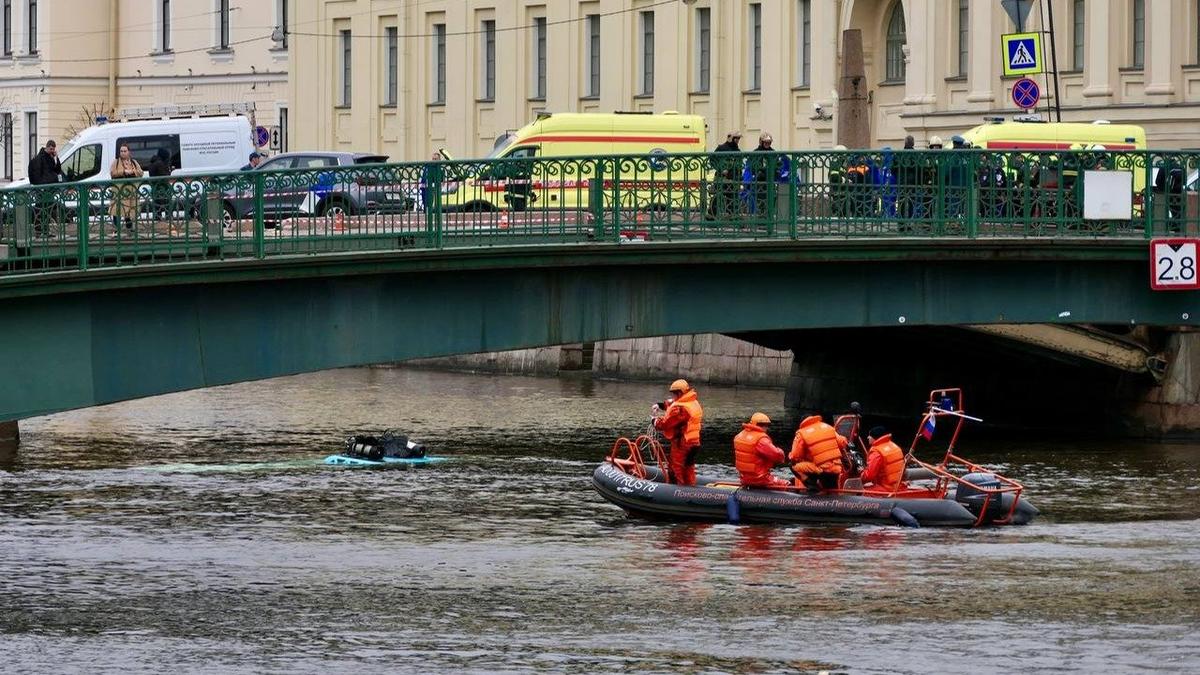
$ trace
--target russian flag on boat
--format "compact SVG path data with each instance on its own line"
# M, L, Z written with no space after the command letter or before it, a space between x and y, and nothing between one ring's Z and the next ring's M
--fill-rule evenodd
M929 413L923 423L920 432L922 437L926 440L932 440L935 432L935 416Z

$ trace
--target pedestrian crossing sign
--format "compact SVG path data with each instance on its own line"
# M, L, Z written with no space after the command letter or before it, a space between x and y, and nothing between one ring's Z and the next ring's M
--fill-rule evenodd
M1002 40L1004 60L1004 76L1024 76L1043 72L1043 58L1041 33L1015 33L1003 35Z

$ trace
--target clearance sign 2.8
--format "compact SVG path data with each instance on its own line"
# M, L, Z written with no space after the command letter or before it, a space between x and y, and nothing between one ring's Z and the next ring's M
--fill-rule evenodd
M1153 239L1150 245L1151 286L1153 290L1200 290L1200 278L1197 255L1200 248L1200 239L1179 238Z

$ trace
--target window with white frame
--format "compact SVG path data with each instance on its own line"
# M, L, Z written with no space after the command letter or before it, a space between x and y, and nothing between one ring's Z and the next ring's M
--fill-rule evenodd
M9 181L13 180L14 155L13 140L13 117L12 113L0 113L0 142L3 146L3 179Z
M654 91L654 80L655 72L654 68L655 40L654 11L644 11L640 13L641 37L641 71L640 94L645 95L652 95Z
M1132 40L1131 67L1140 68L1144 67L1145 37L1145 0L1133 0L1132 11Z
M446 60L447 56L446 49L446 23L434 24L434 38L432 59L433 63L433 82L432 103L439 104L444 104L446 100Z
M601 52L601 34L600 15L596 14L587 15L588 47L587 96L596 97L600 96Z
M350 29L339 30L341 59L341 88L340 105L348 107L352 105L352 34Z
M957 13L957 76L966 76L969 68L969 15L968 0L958 0Z
M533 81L533 97L537 99L545 99L546 95L547 60L547 21L545 17L535 17L534 22L534 41L532 57Z
M1085 66L1085 13L1084 0L1073 0L1072 15L1072 46L1073 60L1072 65L1075 70L1082 71Z
M886 65L885 78L887 82L903 82L906 75L906 67L904 51L906 43L906 27L903 7L901 2L897 0L893 5L887 26L886 41Z
M289 5L289 0L276 0L276 29L278 30L276 42L278 46L285 49L288 47Z
M287 152L289 148L288 132L289 122L288 107L284 106L278 107L279 123L279 143L278 152Z
M216 49L226 50L230 48L230 23L231 19L230 14L230 0L217 0L216 15Z
M482 52L481 56L482 88L480 99L491 101L495 99L496 73L496 21L491 19L482 21Z
M695 91L705 93L710 92L711 80L711 9L707 7L696 8L696 60L697 66Z
M27 162L32 160L37 154L39 149L38 144L38 112L25 112L25 125L27 145Z
M811 26L811 0L798 0L797 15L799 49L798 54L798 71L799 75L798 82L799 86L808 87L811 83L811 45L812 41Z
M38 53L38 0L27 0L27 53L32 55Z
M172 51L171 16L171 0L159 0L157 8L158 20L157 40L155 46L155 51L164 53L168 53Z
M386 105L396 105L398 101L398 28L394 26L390 26L385 29L385 47L384 52L385 64L384 68L385 76L385 92L384 101Z
M12 4L13 0L3 0L3 14L2 18L3 40L3 54L6 56L13 54L12 29L13 31L12 12Z
M762 53L762 3L751 3L749 7L748 26L749 34L748 38L750 51L749 58L749 67L747 89L753 91L759 91L761 87Z

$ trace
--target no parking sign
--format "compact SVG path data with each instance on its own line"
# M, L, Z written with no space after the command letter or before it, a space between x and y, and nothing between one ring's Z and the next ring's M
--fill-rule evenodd
M1041 96L1040 87L1034 79L1026 78L1022 78L1015 82L1012 88L1011 96L1014 103L1017 107L1023 110L1030 110L1036 108Z

